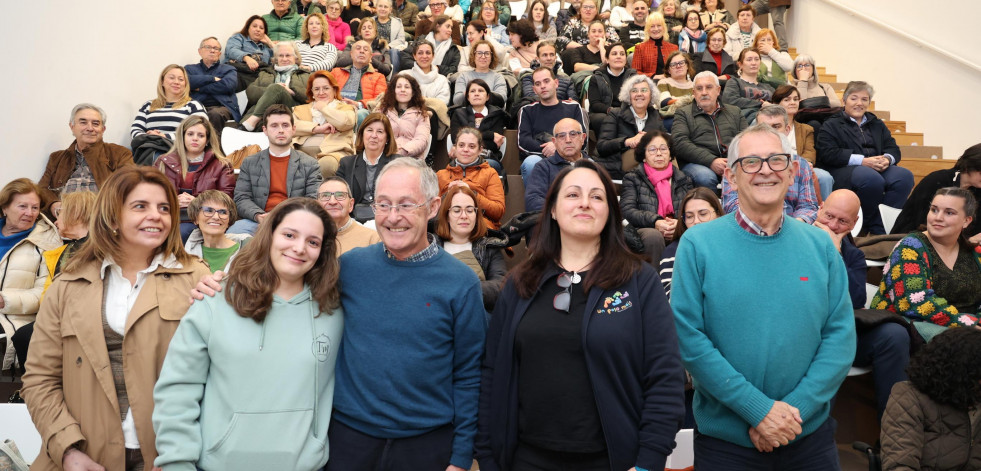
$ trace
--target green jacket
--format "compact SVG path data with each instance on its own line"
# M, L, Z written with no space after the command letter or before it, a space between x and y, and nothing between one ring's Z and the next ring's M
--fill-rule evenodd
M267 24L267 34L272 41L297 40L301 38L301 31L304 18L292 10L281 18L276 15L272 10L269 14L262 15Z

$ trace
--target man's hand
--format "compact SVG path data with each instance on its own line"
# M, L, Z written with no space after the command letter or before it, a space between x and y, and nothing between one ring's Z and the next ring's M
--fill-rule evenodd
M495 143L498 147L502 146L504 142L505 136L501 134L495 133L493 139Z
M153 130L149 130L146 134L151 135L163 137L165 137L165 136L161 131L154 129Z
M765 441L775 448L787 444L802 432L801 424L803 423L798 409L782 401L776 401L769 412L759 424L755 427Z
M209 275L204 275L191 291L191 301L198 300L203 300L205 296L212 297L216 295L216 293L222 290L220 282L225 276L225 272L219 270Z
M825 225L819 222L818 220L813 223L814 226L822 229L829 234L838 251L841 252L841 247L842 241L846 233L837 234Z
M751 427L748 430L749 436L752 442L758 451L764 453L771 452L773 448L759 433L755 428Z
M551 141L541 145L542 150L542 154L546 157L550 157L555 154L555 143Z
M724 174L725 169L727 166L727 160L723 158L717 158L712 161L710 168L714 172L720 176Z
M105 471L105 468L94 461L85 453L75 448L71 448L63 455L63 467L65 471Z
M259 223L263 222L266 217L267 217L268 213L260 213L262 214L258 214L255 216L255 220L258 224Z
M883 156L874 156L870 157L863 158L862 165L873 169L879 172L886 170L890 165L889 159Z

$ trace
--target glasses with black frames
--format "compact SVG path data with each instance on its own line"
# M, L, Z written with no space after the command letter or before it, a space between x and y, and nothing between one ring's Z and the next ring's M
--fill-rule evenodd
M787 169L792 159L792 155L788 153L779 153L777 154L772 154L768 157L752 156L743 157L736 159L732 165L733 169L740 165L743 172L749 174L755 174L761 171L764 161L773 172L779 172Z

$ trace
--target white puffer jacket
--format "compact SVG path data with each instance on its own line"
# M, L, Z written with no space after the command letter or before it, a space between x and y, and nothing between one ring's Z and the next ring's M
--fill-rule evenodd
M9 368L15 357L13 346L10 340L15 330L34 321L40 305L40 301L47 273L42 254L45 251L54 249L62 245L62 241L55 226L42 214L38 219L31 233L7 252L0 262L0 292L4 305L0 310L0 324L8 340L2 363L3 370Z

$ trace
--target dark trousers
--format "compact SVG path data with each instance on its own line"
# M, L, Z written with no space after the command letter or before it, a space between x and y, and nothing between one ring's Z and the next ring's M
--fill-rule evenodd
M233 119L233 114L229 109L223 106L211 106L207 108L207 114L209 121L216 132L216 137L220 140L221 134L226 122Z
M694 447L694 468L699 471L822 471L841 470L834 435L837 423L830 416L822 425L811 434L788 445L779 447L768 453L762 453L753 448L748 448L702 434L695 430Z
M449 465L451 455L454 430L450 424L417 436L395 439L378 438L365 434L347 426L332 418L328 433L328 441L330 445L330 457L323 471L444 471Z
M520 441L514 455L511 471L610 471L610 462L607 452L589 453L560 452L541 448L521 442Z
M16 356L19 364L22 368L25 365L28 351L28 347L34 330L34 322L25 325L15 331L11 338L11 342L15 349Z
M898 323L887 322L878 326L867 332L859 334L854 365L861 367L871 366L877 405L878 418L881 419L893 386L897 382L905 381L907 377L905 370L910 358L910 338L907 329Z
M864 220L864 226L861 232L868 232L872 234L886 234L877 205L882 204L896 208L902 208L913 187L914 179L912 174L909 170L894 165L882 172L878 172L868 167L859 165L827 170L835 180L834 189L851 189L859 196Z

